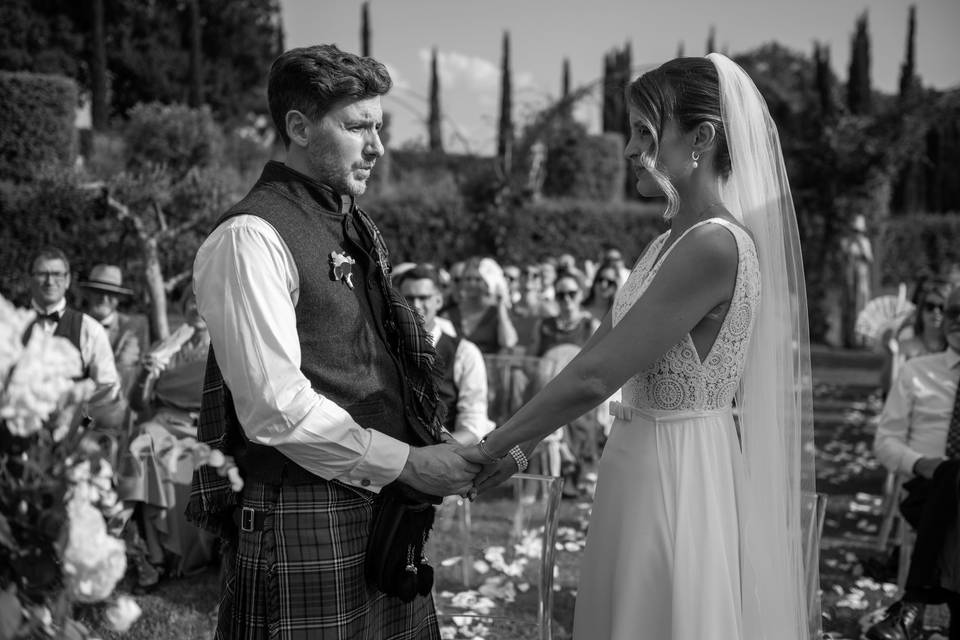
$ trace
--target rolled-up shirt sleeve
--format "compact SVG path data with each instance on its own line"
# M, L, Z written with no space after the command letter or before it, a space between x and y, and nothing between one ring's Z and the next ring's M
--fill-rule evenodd
M880 418L874 443L874 452L877 458L888 470L912 476L914 465L923 455L909 447L909 431L914 402L914 378L911 367L904 367L900 372L888 395Z
M221 224L200 247L194 265L194 282L200 314L207 323L213 347L225 381L231 391L239 421L249 440L275 448L305 469L327 480L333 479L376 492L399 476L409 454L409 444L357 424L347 411L314 389L300 368L301 358L295 307L300 283L295 261L275 229L260 217L241 214Z
M97 385L93 395L89 401L92 406L110 403L115 401L120 391L120 382L113 351L106 330L93 318L85 314L82 318L81 327L80 343L83 360L88 364L89 377Z

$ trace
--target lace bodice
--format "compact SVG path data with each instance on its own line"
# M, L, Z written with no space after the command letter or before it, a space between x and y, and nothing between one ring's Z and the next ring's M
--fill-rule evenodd
M671 348L652 366L629 379L622 389L622 402L636 407L663 410L708 410L729 407L739 384L743 371L760 297L760 275L756 248L747 231L722 219L714 218L694 225L691 229L706 223L718 223L730 230L736 241L739 257L734 292L714 343L702 362L689 333ZM663 258L656 259L669 236L669 231L655 239L633 269L627 281L617 294L614 302L612 319L614 326L622 319L645 290L676 243L670 246Z

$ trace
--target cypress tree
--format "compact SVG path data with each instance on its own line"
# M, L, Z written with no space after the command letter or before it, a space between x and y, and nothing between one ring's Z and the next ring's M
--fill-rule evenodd
M436 47L433 47L431 57L431 74L430 85L428 131L429 149L435 152L443 152L440 99L439 94L438 53Z
M629 43L622 50L614 49L606 54L604 58L604 79L603 92L602 127L604 132L614 132L623 134L627 130L624 125L626 118L625 89L629 80L630 54Z
M815 41L814 48L815 82L822 119L828 119L832 117L834 113L833 92L832 79L830 69L830 51L829 46Z
M362 5L361 10L361 31L360 35L361 41L361 55L365 57L371 56L369 18L369 2L365 1Z
M706 44L706 54L708 54L717 51L715 43L715 28L712 24L709 29L708 36Z
M684 41L679 41L677 49L676 57L679 58L685 57Z
M629 140L630 134L628 111L626 100L626 89L631 79L632 59L631 46L628 41L621 50L615 49L605 54L604 63L602 118L602 128L604 132L611 132L622 136L623 143ZM627 179L624 188L624 192L631 196L636 193L633 188L632 179Z
M502 58L501 95L498 133L497 156L505 176L509 176L511 168L514 133L512 117L512 82L510 62L510 40L508 31L504 31L502 42Z
M277 15L276 30L276 57L286 51L285 42L285 37L282 16L278 11Z
M847 105L851 113L859 115L868 115L872 109L870 70L870 42L869 38L867 12L865 11L857 20L855 33L852 39L847 91Z
M905 59L901 66L899 85L900 92L899 97L902 104L910 104L916 96L919 84L915 69L915 47L916 9L914 4L909 7L907 37L906 44Z
M91 106L92 126L94 130L101 131L106 128L108 119L106 54L104 12L104 0L92 0L92 48L91 71Z
M569 59L564 57L562 67L560 117L565 120L572 118L572 104L570 99L571 76Z
M199 0L189 0L187 8L188 12L190 33L189 68L188 104L193 107L198 107L203 104L202 71L202 56L201 52L202 42L202 27Z

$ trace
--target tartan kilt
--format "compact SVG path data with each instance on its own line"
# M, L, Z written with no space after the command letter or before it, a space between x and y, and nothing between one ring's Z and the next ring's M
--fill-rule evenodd
M244 485L243 505L266 513L261 531L239 532L232 572L227 573L220 604L215 640L440 640L432 595L406 603L368 587L364 574L364 560L376 496L335 482L320 481L309 485L267 485L253 480Z

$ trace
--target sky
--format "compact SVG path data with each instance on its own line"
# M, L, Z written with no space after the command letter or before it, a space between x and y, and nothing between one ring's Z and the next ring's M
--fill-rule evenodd
M395 86L383 100L384 111L391 113L391 147L426 144L430 50L438 48L444 145L448 151L489 154L495 147L500 88L501 43L504 30L510 32L515 124L522 124L525 118L560 95L563 57L570 59L572 87L595 82L601 77L604 53L630 42L635 75L675 56L682 42L685 55L703 55L710 26L714 26L716 47L733 55L773 41L809 56L815 40L830 46L832 71L845 82L856 18L867 10L872 58L871 75L874 88L891 93L897 90L900 66L904 58L909 0L596 0L370 0L371 54L389 68ZM960 86L960 0L913 0L917 7L917 70L925 86L946 89ZM330 42L359 53L361 0L281 0L287 48ZM599 131L599 95L582 101L574 114L593 131Z

